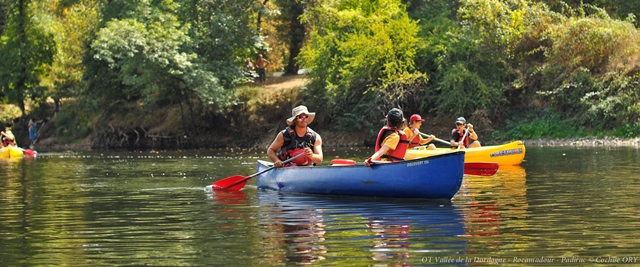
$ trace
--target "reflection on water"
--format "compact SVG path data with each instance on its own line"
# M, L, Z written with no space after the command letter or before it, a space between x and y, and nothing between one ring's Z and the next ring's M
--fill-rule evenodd
M493 264L480 262L501 260L500 266L530 266L512 259L556 259L550 266L569 265L562 258L571 260L574 266L603 266L587 259L608 258L631 263L640 245L640 220L638 192L640 187L640 151L636 148L614 148L530 147L521 167L501 167L495 176L465 176L460 192L451 201L380 199L284 195L268 191L257 191L252 179L242 192L213 192L204 190L211 182L234 175L254 174L257 159L266 159L266 155L244 151L204 152L153 152L71 153L41 154L34 160L0 160L0 266L102 266L106 265L123 266L290 266L304 264L323 266L473 266ZM371 153L351 149L342 154L331 155L334 151L327 151L326 158L353 158L361 161Z
M465 229L466 235L473 238L468 247L468 253L472 254L482 250L499 250L504 243L499 237L504 234L503 229L513 227L523 221L517 220L525 217L527 208L526 191L526 170L520 166L501 166L498 172L492 176L465 176L461 190L455 197L454 201L461 204L464 208L466 225Z
M294 262L300 264L307 264L330 259L331 263L340 266L395 266L399 264L405 266L421 262L423 255L456 255L465 253L466 241L460 237L464 235L464 223L462 212L448 201L412 201L389 199L376 199L346 198L319 196L282 195L276 192L266 191L258 191L261 210L260 223L262 227L264 242L275 249L264 256L269 258L267 265Z
M260 222L265 231L264 239L274 247L274 251L281 252L272 254L271 263L293 262L303 264L308 264L316 261L326 259L322 254L326 254L327 250L323 243L325 240L324 236L326 232L324 222L322 209L302 206L289 206L284 203L276 203L260 202L262 216ZM262 195L261 201L264 200L264 193Z
M371 250L373 254L372 259L379 261L392 259L396 260L401 259L406 259L410 258L410 253L406 251L400 251L401 249L409 247L409 233L411 226L400 220L378 218L380 219L368 219L371 221L365 225L372 230L371 231L375 240L375 244Z

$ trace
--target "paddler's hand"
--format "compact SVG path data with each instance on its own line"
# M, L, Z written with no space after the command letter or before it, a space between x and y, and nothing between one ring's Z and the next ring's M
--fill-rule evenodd
M369 158L364 161L364 165L367 167L370 167L372 163L372 159L371 157Z
M274 166L275 168L279 168L283 166L283 165L281 160L278 160L274 162Z
M424 141L426 141L425 143L431 142L431 141L435 140L435 136L433 135L428 135L427 139Z
M310 159L312 158L314 153L313 152L311 149L311 148L306 147L304 150L305 155Z

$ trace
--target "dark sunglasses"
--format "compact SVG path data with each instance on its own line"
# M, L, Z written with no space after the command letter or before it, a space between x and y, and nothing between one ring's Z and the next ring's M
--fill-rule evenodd
M461 126L465 124L460 123L456 123L457 126Z
M308 115L298 115L297 118L300 119L307 119L308 117Z

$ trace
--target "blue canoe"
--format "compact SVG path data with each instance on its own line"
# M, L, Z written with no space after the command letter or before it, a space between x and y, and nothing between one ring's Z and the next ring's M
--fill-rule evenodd
M462 183L464 167L464 151L457 151L425 158L417 159L394 163L383 163L368 167L361 164L345 166L324 166L302 167L276 168L256 176L257 188L262 189L276 190L281 192L309 194L377 197L406 198L451 199L458 191ZM259 172L272 166L272 163L259 160L257 168Z

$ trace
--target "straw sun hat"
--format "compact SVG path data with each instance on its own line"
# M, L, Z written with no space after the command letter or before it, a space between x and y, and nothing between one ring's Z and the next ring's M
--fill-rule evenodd
M304 114L308 115L307 121L307 125L311 123L315 117L315 112L312 113L308 111L307 107L303 105L301 105L294 108L293 107L292 113L292 117L288 118L285 122L290 126L294 124L294 122L295 118L299 115Z

